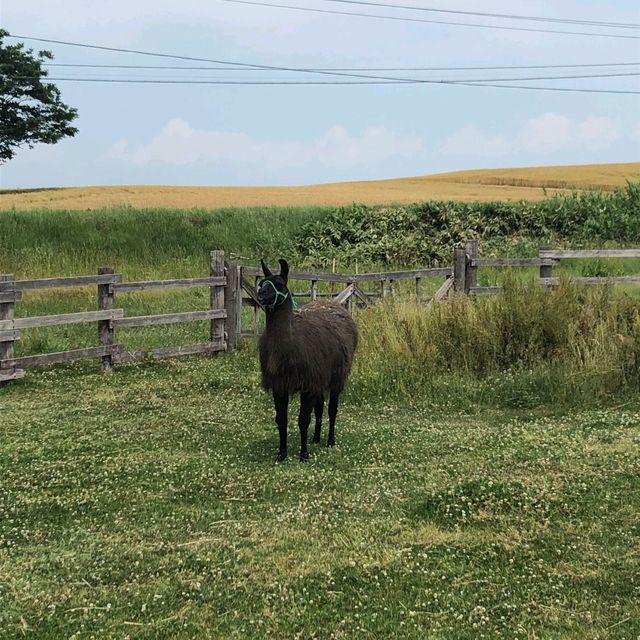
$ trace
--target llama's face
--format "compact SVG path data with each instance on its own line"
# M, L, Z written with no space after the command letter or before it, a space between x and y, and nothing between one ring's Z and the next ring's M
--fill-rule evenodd
M263 270L265 277L260 282L257 289L259 303L265 308L273 309L286 300L289 294L287 286L288 274L289 269L286 261L282 259L279 261L281 268L280 274L274 275L263 260L261 261Z
M282 300L286 299L288 293L287 282L281 277L278 275L267 277L260 281L257 292L259 302L263 307L270 308L275 308Z

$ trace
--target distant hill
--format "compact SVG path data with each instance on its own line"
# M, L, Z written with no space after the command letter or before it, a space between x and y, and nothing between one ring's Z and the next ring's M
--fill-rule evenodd
M5 190L0 192L0 209L20 208L95 209L126 205L139 208L169 207L174 208L203 208L273 206L341 205L357 202L371 204L409 203L434 199L471 201L506 200L538 200L544 198L546 194L575 190L602 189L608 190L625 185L626 181L640 181L640 163L630 163L475 170L385 180L350 182L284 187L242 187L118 186L32 189L28 190Z

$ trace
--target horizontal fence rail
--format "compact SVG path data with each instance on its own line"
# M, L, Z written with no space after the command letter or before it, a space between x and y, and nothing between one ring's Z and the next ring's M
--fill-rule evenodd
M102 371L110 371L115 364L140 362L145 360L193 355L214 355L220 352L233 350L239 336L258 336L260 329L260 306L256 289L263 273L260 267L238 266L234 259L225 259L224 251L211 251L209 276L201 277L125 282L122 275L107 267L99 268L97 274L61 277L17 280L10 274L0 275L0 386L23 377L27 368L86 359L98 359ZM340 273L316 271L289 271L289 281L308 281L310 289L292 292L295 298L332 300L352 311L359 305L365 307L377 300L396 296L400 281L415 281L415 299L430 305L454 292L475 295L495 295L505 291L502 286L478 286L478 273L481 268L538 268L539 275L536 281L543 287L556 287L564 280L553 273L566 260L640 258L640 248L580 250L562 250L545 247L540 249L537 257L517 258L481 257L477 240L469 240L454 247L452 266L409 270L362 273ZM115 304L117 295L148 291L166 291L196 287L209 288L209 309L148 315L128 316ZM24 291L87 286L97 287L97 310L44 316L16 317L15 309L24 300ZM15 349L24 332L32 329L93 322L97 325L98 346L41 354L17 356ZM209 322L209 340L202 343L160 347L149 350L129 350L116 337L119 330L200 321ZM582 285L640 285L640 275L579 276L568 279ZM426 278L443 278L434 294L427 298L422 296L422 284ZM252 308L251 329L243 329L243 307Z
M22 293L19 289L14 291L10 291L0 292L0 304L10 303L14 303L22 300Z
M587 277L584 276L580 277L573 277L569 280L578 284L587 285L625 284L640 284L640 276L617 276ZM539 278L540 284L544 286L558 286L562 281L562 279L557 277Z
M141 327L155 325L161 325L202 320L223 319L227 317L227 312L223 309L218 310L209 310L185 312L180 312L165 314L142 316L135 316L118 319L115 323L116 327L121 328Z
M115 363L136 361L149 358L163 358L196 354L213 354L233 348L235 341L235 328L229 333L224 326L228 318L235 317L235 298L232 292L225 296L230 284L235 282L236 266L232 260L226 261L222 251L212 251L209 277L123 282L123 275L108 267L101 267L96 275L87 275L17 280L11 274L0 275L0 386L24 376L24 369L36 366L69 362L84 359L99 359L103 371L110 371ZM126 317L122 308L116 308L115 301L116 294L154 290L168 290L203 286L210 289L210 309L193 311ZM117 329L163 325L207 320L210 324L210 341L205 343L162 347L147 351L127 352L124 345L115 343ZM44 316L15 317L15 307L23 298L23 291L67 287L85 287L90 285L97 286L97 310ZM25 330L81 323L97 323L99 346L16 357L14 348Z
M19 280L14 283L16 290L27 290L68 287L105 284L113 284L122 281L122 274L109 274L111 275L83 276L37 279L23 280ZM0 283L0 291L2 291L2 286Z
M587 250L563 250L541 249L539 253L541 258L560 259L591 258L640 258L640 248L630 248L628 249L609 249Z
M113 310L83 312L45 316L38 316L0 321L0 330L22 329L91 322L101 320L116 320L124 317L124 313L122 309L111 309Z
M107 346L94 347L29 356L24 356L8 361L10 365L26 368L36 366L75 361L83 359L94 358L110 355L116 355L122 353L124 349L123 345L111 345Z
M559 264L559 261L547 258L472 258L469 262L469 266L474 267L515 267L538 266L555 266Z
M388 280L411 279L418 277L430 277L447 276L451 274L451 267L445 267L441 268L436 268L383 272L378 272L355 274L344 274L325 272L290 271L288 275L288 280L304 280L347 283L358 282ZM264 277L263 273L261 268L251 267L242 267L243 276L251 276ZM272 270L273 275L278 275L280 270Z
M112 285L114 292L132 292L149 290L202 287L223 286L227 284L227 278L223 276L219 277L197 278L132 282L123 282Z

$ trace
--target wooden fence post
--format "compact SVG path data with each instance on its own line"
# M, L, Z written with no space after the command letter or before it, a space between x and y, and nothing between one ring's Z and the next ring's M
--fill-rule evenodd
M355 282L349 282L347 286L351 286L352 292L348 299L347 304L347 308L350 314L353 314L354 308L354 299L353 288L355 284Z
M4 364L3 361L9 361L15 357L15 341L18 334L13 329L0 333L0 386L4 386L12 380L22 377L22 371L18 371L14 365ZM15 276L11 274L0 275L0 296L2 296L2 300L0 300L0 320L13 320L15 316L15 301L17 297L14 284L15 280ZM4 338L1 334L4 333Z
M317 300L317 289L318 281L316 280L312 280L311 283L311 291L310 293L311 301L313 301Z
M420 277L416 277L415 281L416 301L416 302L420 302L421 296L421 279Z
M97 306L98 310L110 310L114 308L114 294L112 284L98 284L97 288L98 302ZM113 320L100 320L98 323L98 336L100 346L112 346L115 342L114 329ZM101 357L101 371L108 372L112 370L113 364L113 352ZM98 275L103 275L115 273L114 269L109 267L100 267L98 270Z
M210 275L213 277L221 277L225 275L224 260L224 251L215 250L210 252ZM225 324L225 319L212 319L210 329L210 340L214 343L219 344L224 342ZM210 308L214 310L224 309L224 288L220 286L212 285L210 289Z
M224 305L227 315L225 324L226 334L226 351L232 351L235 349L238 330L238 322L241 318L241 314L238 314L238 269L235 259L231 258L224 261L224 270L227 280L224 290Z
M473 260L479 258L479 249L478 240L474 239L467 239L465 245L466 253L468 258L468 262L466 266L466 275L465 292L469 293L471 289L477 287L477 279L478 267L473 265Z
M540 265L540 269L539 274L540 278L552 278L553 268L552 264L548 265ZM549 249L552 247L546 246L540 247L539 256L540 258L540 251Z
M258 306L254 300L253 311L253 333L256 338L259 334L260 318L260 310ZM257 275L255 278L255 289L257 292L259 283L261 278Z
M466 282L466 252L464 247L460 246L456 246L454 250L454 263L453 268L454 290L460 292L465 292Z

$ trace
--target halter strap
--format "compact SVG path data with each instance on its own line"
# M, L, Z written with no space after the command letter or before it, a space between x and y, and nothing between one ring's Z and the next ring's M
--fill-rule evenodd
M276 296L273 304L265 305L266 308L273 309L286 301L286 299L290 296L290 292L288 290L285 294L277 289L271 280L265 280L265 283L271 284L274 290ZM291 296L293 308L298 308L297 302ZM281 296L282 300L278 303L278 297Z

